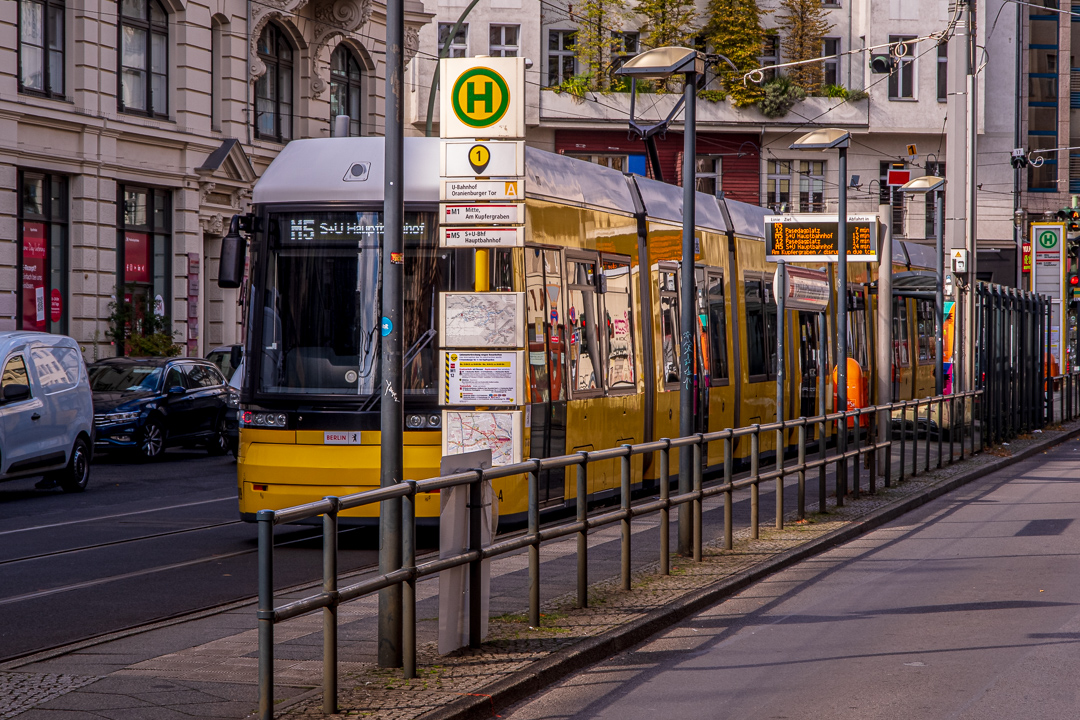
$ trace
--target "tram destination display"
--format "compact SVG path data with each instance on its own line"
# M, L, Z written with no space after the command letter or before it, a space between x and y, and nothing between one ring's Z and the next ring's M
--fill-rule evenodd
M836 262L838 258L838 216L821 214L768 215L764 218L766 245L766 259L770 261L784 260L792 262L813 261ZM859 214L849 214L847 220L847 260L876 262L878 258L877 252L878 230L877 215Z

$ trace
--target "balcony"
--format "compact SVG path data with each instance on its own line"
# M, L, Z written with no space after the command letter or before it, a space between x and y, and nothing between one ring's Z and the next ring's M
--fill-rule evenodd
M826 97L809 97L795 103L789 114L778 118L765 117L755 106L738 109L726 101L716 102L699 99L697 105L697 122L699 127L732 128L762 127L782 129L786 127L803 126L814 120L838 127L865 128L869 123L869 99L852 102ZM630 93L586 93L585 98L579 98L568 93L558 93L552 90L542 90L540 94L540 119L542 124L554 127L605 128L614 123L626 123L630 112ZM666 117L681 96L680 94L643 94L638 96L637 105L638 120L645 123L658 121Z

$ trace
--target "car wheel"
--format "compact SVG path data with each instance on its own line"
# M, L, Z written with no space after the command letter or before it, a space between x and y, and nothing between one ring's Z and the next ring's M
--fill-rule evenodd
M146 460L154 460L160 457L164 450L165 446L165 432L161 425L155 420L149 420L143 428L139 442L138 449L140 456Z
M55 478L56 482L64 492L70 493L81 492L87 488L90 474L90 455L87 442L79 437L74 443L69 462L66 468L56 473Z
M229 452L231 443L226 432L224 419L220 419L217 423L216 430L207 442L207 450L210 455L215 456L225 455Z

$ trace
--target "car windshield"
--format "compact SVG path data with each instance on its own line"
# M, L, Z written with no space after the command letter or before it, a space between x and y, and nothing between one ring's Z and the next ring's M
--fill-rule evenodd
M89 367L89 378L91 390L95 392L119 392L156 391L162 374L162 368L158 366L140 365L101 364Z
M381 330L380 307L380 243L382 236L381 212L310 212L277 215L271 239L261 306L252 303L252 316L261 314L262 338L257 389L270 393L307 393L360 396L372 394L378 381ZM445 288L451 273L451 253L437 247L435 213L405 213L404 297L405 392L434 394L437 389L435 327L438 291Z

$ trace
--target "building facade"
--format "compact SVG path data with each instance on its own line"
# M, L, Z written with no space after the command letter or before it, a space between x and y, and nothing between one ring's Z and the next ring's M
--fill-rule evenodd
M332 115L350 115L350 134L383 134L385 6L369 0L91 0L19 0L0 5L0 329L34 329L73 335L89 360L124 352L110 337L110 315L126 301L156 314L188 354L203 354L214 346L240 341L239 291L220 290L215 281L221 239L233 214L246 211L255 179L290 139L329 136ZM431 18L420 2L406 2L406 60L412 60L419 48L419 31Z

